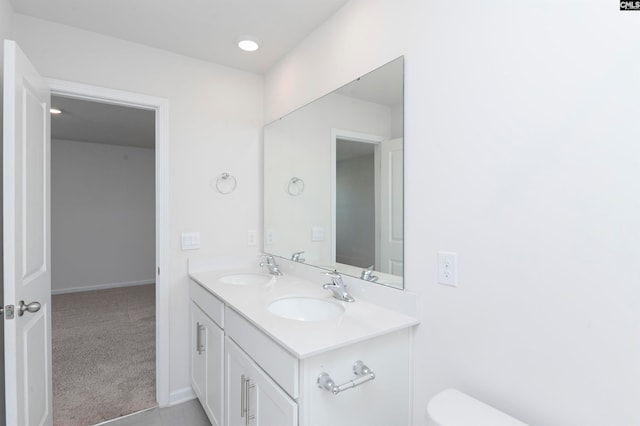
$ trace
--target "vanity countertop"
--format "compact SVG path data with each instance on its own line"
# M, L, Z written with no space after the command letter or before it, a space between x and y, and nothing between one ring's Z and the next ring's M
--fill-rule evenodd
M322 285L292 275L270 276L267 284L250 284L246 285L228 284L221 282L219 278L226 275L241 273L257 273L268 275L262 271L233 269L191 272L189 277L224 302L298 358L303 359L354 343L413 326L419 323L418 319L357 298L354 303L342 302L332 297L330 292L322 288ZM317 321L301 321L282 318L268 311L268 306L272 301L289 297L309 297L326 299L343 306L346 311L336 319Z

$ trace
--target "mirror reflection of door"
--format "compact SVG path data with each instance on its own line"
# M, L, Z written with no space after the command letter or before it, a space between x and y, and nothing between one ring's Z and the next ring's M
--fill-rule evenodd
M379 271L389 273L394 275L403 276L403 197L403 138L397 138L382 142L381 147L381 167L380 178L381 208L379 257Z
M377 183L379 179L377 145L375 141L357 141L338 138L336 144L336 262L344 264L357 266L365 269L373 265L377 266L377 244L376 221L379 216Z

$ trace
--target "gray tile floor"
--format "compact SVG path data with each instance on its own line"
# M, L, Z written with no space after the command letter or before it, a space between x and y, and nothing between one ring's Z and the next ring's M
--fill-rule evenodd
M209 421L200 404L197 400L192 400L187 402L170 407L164 408L155 408L123 418L99 424L102 426L211 426Z

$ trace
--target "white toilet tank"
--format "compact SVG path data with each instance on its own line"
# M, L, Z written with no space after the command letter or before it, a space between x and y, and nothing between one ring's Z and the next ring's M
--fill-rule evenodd
M448 389L441 392L432 398L427 407L427 417L430 421L429 426L527 426L526 424L498 410L455 389Z

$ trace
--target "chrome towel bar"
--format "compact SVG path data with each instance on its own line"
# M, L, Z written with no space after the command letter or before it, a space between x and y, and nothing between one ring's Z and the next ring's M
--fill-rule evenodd
M375 379L375 373L370 370L362 361L358 360L353 364L353 373L358 377L341 385L336 385L328 373L324 372L319 375L317 379L317 386L328 391L335 395L341 392L358 386L371 380Z

